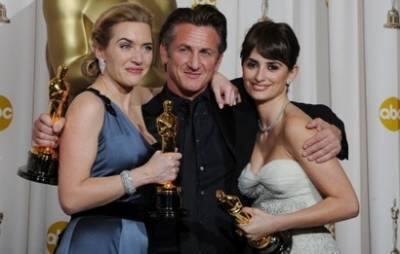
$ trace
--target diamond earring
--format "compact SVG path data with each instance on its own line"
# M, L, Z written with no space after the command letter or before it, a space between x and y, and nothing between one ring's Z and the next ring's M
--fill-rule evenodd
M106 63L104 59L100 58L97 58L98 62L98 65L101 73L103 73L106 67Z

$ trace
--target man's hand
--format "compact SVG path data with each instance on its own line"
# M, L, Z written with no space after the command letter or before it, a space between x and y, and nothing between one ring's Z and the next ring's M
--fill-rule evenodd
M303 150L304 148L303 156L308 158L308 160L313 161L315 160L316 162L321 163L336 157L341 150L341 144L342 134L340 130L335 126L330 124L319 118L315 118L305 126L310 129L315 129L319 132L304 142Z
M65 123L65 119L63 118L59 119L57 122L53 123L49 114L47 113L42 113L39 118L34 121L34 126L32 134L32 140L35 145L40 146L57 147L58 143L58 138L61 133Z
M223 105L234 106L241 102L241 97L238 89L226 78L221 74L217 72L217 73L214 74L211 84L217 103L220 109L221 109L225 106Z

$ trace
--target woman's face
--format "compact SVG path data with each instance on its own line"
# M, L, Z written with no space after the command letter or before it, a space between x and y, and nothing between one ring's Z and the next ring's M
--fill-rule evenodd
M294 79L297 73L297 66L295 66L290 72L288 68L282 61L268 59L259 54L257 50L253 49L250 55L244 62L242 66L244 83L247 91L256 101L265 101L270 100L278 96L286 93L286 84Z
M103 50L98 50L98 52L104 60L106 64L106 66L103 74L108 76L122 86L127 87L131 87L137 85L143 78L151 66L153 54L153 45L152 41L151 28L148 24L137 22L123 22L112 26L111 37L107 47Z

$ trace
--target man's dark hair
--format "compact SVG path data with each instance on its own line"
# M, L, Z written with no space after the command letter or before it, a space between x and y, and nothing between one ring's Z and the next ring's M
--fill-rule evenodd
M192 9L193 8L179 8L175 10L170 14L161 28L160 33L160 45L164 45L167 49L175 36L175 27L180 24L191 24L197 26L209 26L215 29L220 38L220 42L218 46L218 50L221 55L226 50L227 44L226 38L227 36L227 22L225 16L212 5L198 5Z
M276 23L272 21L263 21L257 23L252 26L246 35L242 45L241 53L240 54L242 65L249 56L254 48L257 50L259 54L268 59L281 61L291 70L294 66L296 64L300 49L298 41L295 34L289 25L285 23Z

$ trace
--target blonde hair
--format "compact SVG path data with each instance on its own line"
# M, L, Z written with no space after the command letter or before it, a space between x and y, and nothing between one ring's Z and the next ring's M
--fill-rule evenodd
M151 28L152 22L152 15L146 9L141 6L135 4L129 3L120 3L122 4L117 4L108 9L99 16L94 25L92 30L91 37L92 48L94 47L98 48L105 49L108 45L112 36L112 30L113 26L123 22L138 22L148 24ZM101 73L100 64L92 52L86 59L85 59L81 66L81 70L84 76L90 79L94 79Z
M106 48L112 36L112 27L117 24L124 22L138 22L148 24L151 28L152 24L152 16L149 11L142 7L136 4L128 3L124 3L120 4L117 4L105 11L100 16L96 21L93 28L91 38L93 47Z

